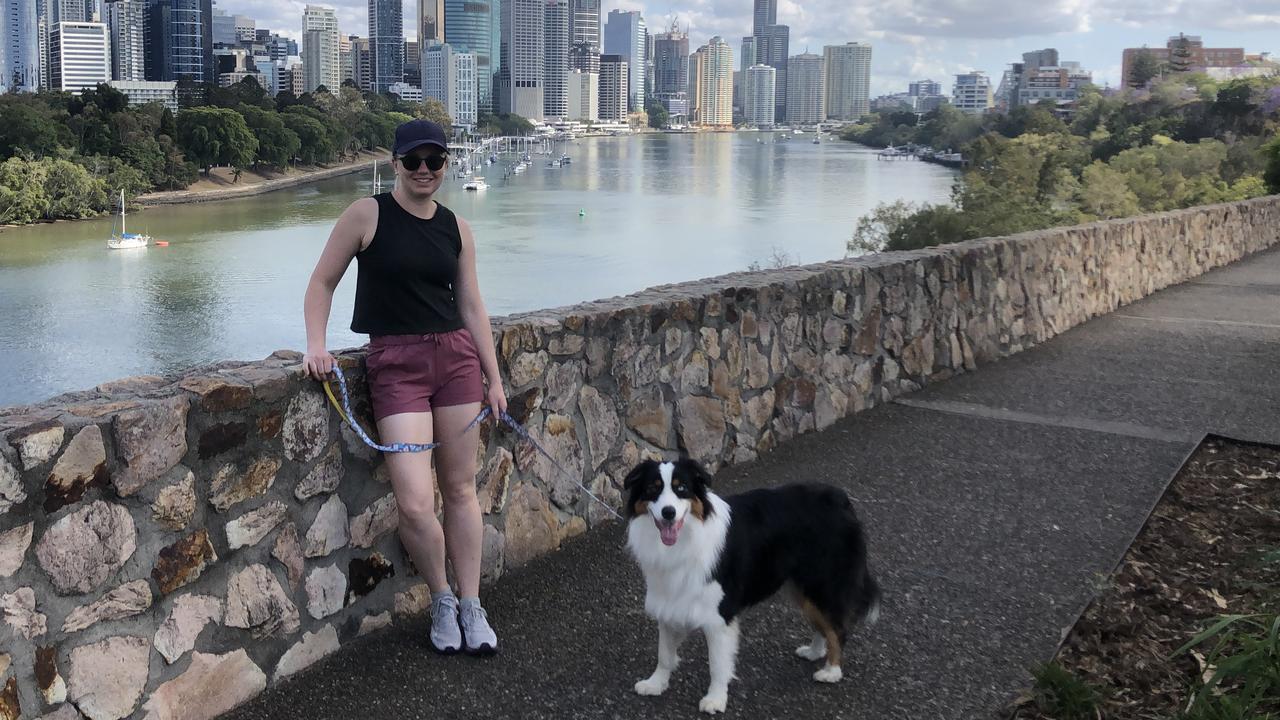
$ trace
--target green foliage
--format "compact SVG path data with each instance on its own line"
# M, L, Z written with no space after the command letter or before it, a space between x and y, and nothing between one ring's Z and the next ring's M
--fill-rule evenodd
M1136 54L1130 64L1128 83L1130 87L1140 88L1145 87L1147 83L1161 75L1164 71L1164 64L1152 53L1145 50Z
M451 130L453 121L443 103L434 98L426 98L412 114L416 117L434 122L440 125L448 132Z
M647 109L648 123L651 128L660 129L666 128L670 121L670 116L665 106L659 101L650 101Z
M515 114L497 114L480 116L478 124L478 129L481 134L515 136L528 134L532 132L533 126L527 119Z
M300 144L297 157L302 164L311 165L332 160L335 152L329 133L322 123L304 112L306 109L299 106L292 106L289 112L281 113L280 117L287 128L299 138ZM296 107L299 111L293 112Z
M1266 165L1263 176L1267 191L1271 193L1280 193L1280 134L1265 147Z
M1098 717L1102 696L1098 689L1078 678L1059 664L1051 662L1035 668L1032 673L1034 678L1033 699L1038 710L1042 713L1057 720L1093 720Z
M188 158L203 168L206 173L213 165L225 165L243 168L253 163L258 147L258 141L249 130L242 115L233 110L213 107L198 107L181 112L177 118L179 144Z
M1214 623L1175 652L1175 656L1190 652L1205 670L1191 689L1192 698L1185 715L1186 720L1241 720L1268 717L1280 706L1280 615L1274 613L1258 615L1227 615L1218 617ZM1208 651L1202 655L1195 648L1204 648Z
M0 222L15 224L27 224L44 218L48 212L49 201L45 191L45 182L49 171L44 160L29 161L18 157L11 157L0 165Z
M99 179L95 178L81 165L65 160L45 160L40 161L49 163L45 184L45 191L48 197L48 205L46 215L49 219L80 219L100 213L108 207L104 183Z
M298 153L301 147L301 141L297 133L289 129L279 113L248 106L244 106L239 109L248 127L258 139L256 162L277 168L284 168Z

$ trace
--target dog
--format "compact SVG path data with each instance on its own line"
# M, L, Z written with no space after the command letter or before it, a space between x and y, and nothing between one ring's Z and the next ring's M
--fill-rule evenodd
M815 628L810 643L796 648L796 654L809 661L824 660L823 666L812 675L817 682L836 683L842 678L841 653L851 621L875 622L879 615L880 588L869 571L863 529L844 490L821 484L798 484L755 490L723 499L710 490L711 476L696 462L687 458L674 462L643 461L625 479L628 549L642 570L646 584L645 612L659 623L657 666L651 676L634 684L638 695L662 695L679 661L677 651L690 632L701 629L707 637L711 683L698 708L711 715L726 710L729 683L733 679L739 639L739 614L789 585L806 619Z

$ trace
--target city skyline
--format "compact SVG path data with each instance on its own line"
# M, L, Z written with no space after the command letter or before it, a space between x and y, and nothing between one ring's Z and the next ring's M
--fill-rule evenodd
M951 0L895 0L887 5L851 7L848 0L777 0L777 22L791 26L790 54L822 53L824 46L859 41L875 46L871 96L903 92L910 81L929 78L941 81L948 92L955 75L977 69L997 78L1008 64L1018 61L1022 52L1039 47L1054 47L1092 70L1096 84L1120 86L1122 52L1125 47L1162 47L1168 38L1181 32L1202 36L1207 44L1217 47L1242 47L1251 53L1268 52L1280 57L1280 9L1266 0L1242 0L1229 12L1206 0L1182 0L1170 3L1134 5L1117 0L1060 0L1020 8L992 3L977 5ZM751 0L602 0L601 18L611 10L640 10L650 28L665 30L676 17L696 49L717 34L728 40L736 56L740 38L751 34L755 2ZM220 0L216 5L231 14L251 15L263 26L300 41L303 0L264 5L256 0ZM367 0L321 1L336 10L343 35L367 34ZM404 18L416 18L417 0L404 0ZM406 36L413 31L414 21L404 22Z

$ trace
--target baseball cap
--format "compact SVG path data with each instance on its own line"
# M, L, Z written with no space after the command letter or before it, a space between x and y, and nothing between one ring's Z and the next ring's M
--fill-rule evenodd
M416 119L401 124L396 129L393 150L393 155L402 156L423 145L433 145L448 151L448 144L444 131L439 124L423 119Z

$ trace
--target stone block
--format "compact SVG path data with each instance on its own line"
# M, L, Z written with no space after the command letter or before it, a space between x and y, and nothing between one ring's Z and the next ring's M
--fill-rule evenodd
M136 529L131 515L125 507L96 500L91 505L63 517L52 524L36 545L36 559L60 595L88 593L100 587L118 571L136 550Z
M112 479L118 493L123 497L131 495L178 464L187 450L186 433L189 402L186 397L175 397L120 412L114 419L113 430L116 451L121 461L121 466Z

